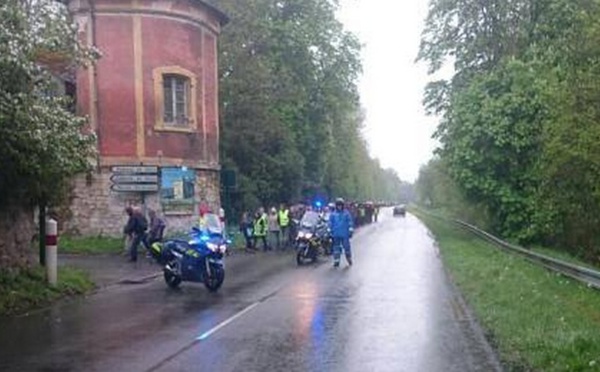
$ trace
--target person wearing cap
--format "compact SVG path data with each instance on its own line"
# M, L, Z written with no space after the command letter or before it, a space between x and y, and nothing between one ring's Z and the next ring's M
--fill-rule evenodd
M353 234L354 226L351 214L345 209L345 203L343 198L337 198L335 204L335 211L330 216L329 221L329 225L333 241L333 245L334 267L339 267L341 256L341 250L343 248L348 266L353 264L351 251L350 240Z

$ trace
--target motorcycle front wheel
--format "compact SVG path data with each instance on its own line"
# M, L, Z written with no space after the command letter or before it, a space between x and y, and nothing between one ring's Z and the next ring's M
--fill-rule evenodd
M304 259L303 250L298 250L298 252L296 258L297 264L298 266L302 266L304 263Z
M216 292L220 287L224 281L225 275L224 269L222 266L214 265L210 265L210 274L204 282L205 287L211 292Z
M169 287L174 289L178 288L182 280L179 276L166 269L164 271L164 279L166 283Z

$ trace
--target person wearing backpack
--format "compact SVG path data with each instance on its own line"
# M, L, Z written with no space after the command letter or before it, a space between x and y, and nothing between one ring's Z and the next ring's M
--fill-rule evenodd
M130 206L125 209L125 211L128 216L128 220L123 232L125 234L130 236L129 257L129 262L137 262L137 249L141 242L147 247L148 245L146 239L146 231L148 228L148 222L146 218L139 209Z

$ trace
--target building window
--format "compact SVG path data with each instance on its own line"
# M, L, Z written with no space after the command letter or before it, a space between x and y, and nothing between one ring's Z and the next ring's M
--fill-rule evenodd
M161 187L160 194L163 211L167 214L193 214L195 202L196 174L195 170L185 167L161 167Z
M155 69L153 73L154 81L155 102L156 112L156 121L155 130L162 131L174 131L191 132L195 131L197 127L196 118L197 118L196 81L195 75L185 69L175 66L170 67L163 67Z
M163 119L165 126L188 127L190 120L190 112L189 108L190 102L190 79L184 76L171 74L167 74L163 76L163 87L164 91L163 95L164 99L164 110Z

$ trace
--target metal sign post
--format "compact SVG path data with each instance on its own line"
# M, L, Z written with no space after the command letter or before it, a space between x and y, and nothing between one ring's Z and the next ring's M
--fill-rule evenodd
M141 165L137 166L121 165L123 166L114 166L111 168L112 174L110 179L112 183L111 188L112 191L117 192L141 193L143 214L146 215L146 209L145 194L157 192L159 191L159 178L158 173L160 169L156 166L145 166Z

